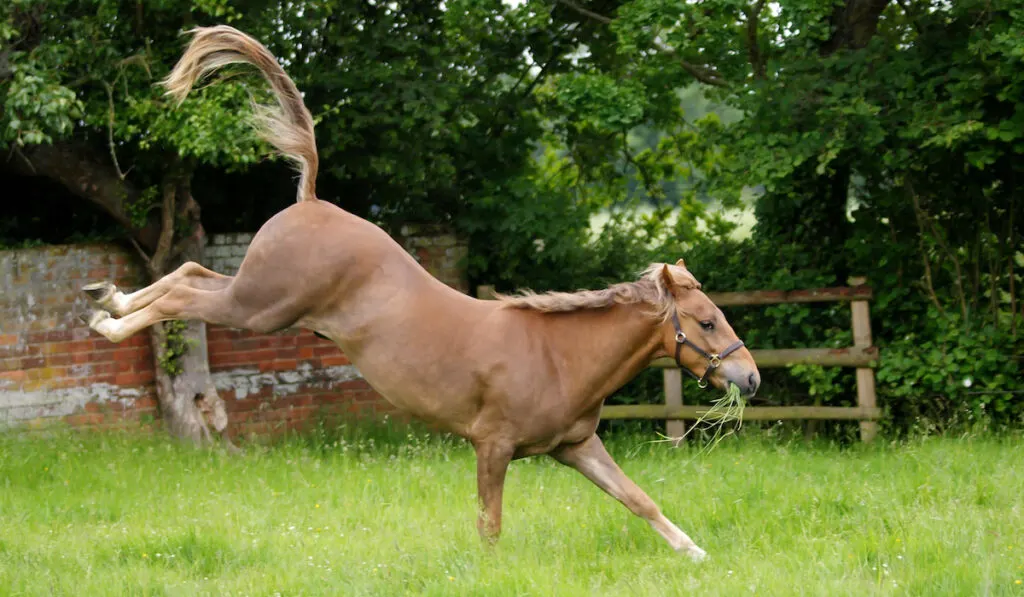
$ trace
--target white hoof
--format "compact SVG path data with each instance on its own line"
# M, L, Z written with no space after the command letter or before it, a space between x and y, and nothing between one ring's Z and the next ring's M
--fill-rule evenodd
M94 310L82 315L82 320L86 322L92 330L100 331L99 327L102 322L111 318L111 314L106 311L98 310Z
M686 554L693 562L698 563L703 561L707 559L708 557L707 553L702 549L694 545L691 546L683 549L682 552Z
M101 304L107 303L113 296L116 291L116 286L108 282L97 282L88 284L82 287L82 291L88 295L91 300Z

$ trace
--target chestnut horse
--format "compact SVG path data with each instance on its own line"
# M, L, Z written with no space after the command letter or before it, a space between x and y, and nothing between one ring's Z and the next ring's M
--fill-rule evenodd
M254 237L236 276L222 275L190 262L149 286L126 295L109 282L92 283L83 289L101 308L86 315L90 327L116 343L159 321L190 319L266 333L299 326L335 341L374 389L399 408L469 440L476 451L480 513L477 526L483 538L494 541L500 532L503 485L510 460L544 453L577 470L646 521L675 549L700 560L706 553L661 513L655 503L618 468L595 433L603 400L659 357L673 354L683 370L722 389L734 382L747 396L756 392L760 379L756 365L718 308L709 300L683 262L652 265L638 281L577 293L524 294L485 302L457 292L432 277L381 228L314 196L318 159L312 118L294 84L263 44L230 27L197 28L185 53L162 85L181 103L199 78L230 62L255 65L272 87L279 106L259 110L258 130L280 153L294 161L301 175L297 202L269 219Z

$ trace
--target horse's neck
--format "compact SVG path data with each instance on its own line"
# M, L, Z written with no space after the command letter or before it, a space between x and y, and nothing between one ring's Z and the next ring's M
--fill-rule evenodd
M562 374L566 391L575 399L597 404L634 377L649 364L660 345L657 321L641 311L651 308L646 305L617 305L609 309L580 311L546 316L551 345L563 362Z

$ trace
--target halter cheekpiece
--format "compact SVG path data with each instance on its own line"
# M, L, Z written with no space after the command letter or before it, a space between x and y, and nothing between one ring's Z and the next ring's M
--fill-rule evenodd
M738 340L720 353L709 353L689 340L681 328L678 316L678 311L673 311L672 319L675 330L676 347L675 352L675 360L680 369L696 380L700 388L706 388L708 384L707 378L721 365L721 361L744 345L743 340ZM681 363L680 356L683 346L688 346L707 360L708 364L703 375L699 376Z

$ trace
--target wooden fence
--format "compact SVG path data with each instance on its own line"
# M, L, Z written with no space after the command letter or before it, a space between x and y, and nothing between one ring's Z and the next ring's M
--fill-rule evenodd
M751 353L759 368L779 368L799 364L808 364L856 368L857 407L798 406L745 408L743 420L859 420L861 441L871 441L877 433L877 422L881 414L876 402L874 369L879 359L878 347L873 346L868 305L873 295L864 278L851 278L848 287L785 291L761 291L708 293L709 298L720 307L823 302L850 302L854 346L843 348L812 348L761 350L751 349ZM666 433L671 437L681 437L685 431L684 420L694 420L706 414L710 407L683 404L682 373L672 358L661 358L650 366L663 369L665 394L665 404L632 405L610 405L602 408L601 419L666 419ZM481 299L493 296L493 286L479 286L477 294Z

